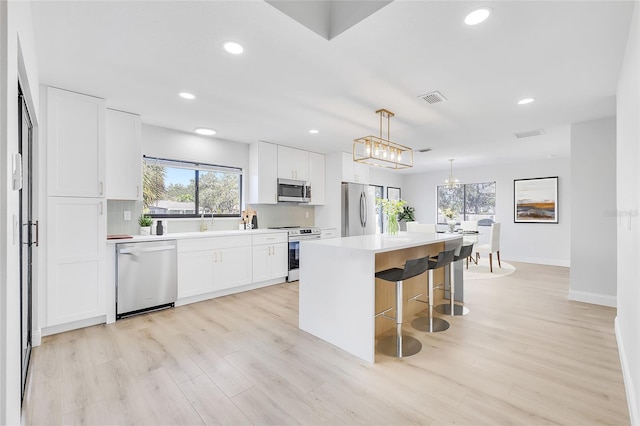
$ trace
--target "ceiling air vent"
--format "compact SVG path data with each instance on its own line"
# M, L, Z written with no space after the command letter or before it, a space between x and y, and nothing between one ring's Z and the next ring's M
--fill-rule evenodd
M434 104L442 102L447 100L440 92L436 91L432 92L431 92L424 95L418 96L430 104Z
M432 148L426 148L422 149L416 150L416 152L423 153L429 152L432 151Z
M518 139L530 137L543 135L545 133L544 129L536 129L538 130L533 130L524 132L516 133L514 134Z

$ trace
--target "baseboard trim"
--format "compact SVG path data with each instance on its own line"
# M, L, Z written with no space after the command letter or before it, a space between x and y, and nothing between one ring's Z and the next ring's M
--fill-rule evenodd
M588 292L579 291L573 290L569 290L568 297L569 300L588 303L598 305L612 307L617 307L617 299L615 296L611 296Z
M526 263L545 265L549 266L553 266L570 267L570 260L552 259L531 258L527 257L515 257L510 255L508 258L506 257L507 253L501 253L504 259L510 261Z
M106 315L99 316L82 320L74 321L53 326L41 328L41 332L43 337L73 330L106 323Z
M624 347L623 340L620 331L618 317L616 317L614 323L614 327L617 344L625 388L631 425L640 425L640 419L637 408L637 399L634 384L630 372L629 365Z
M39 330L32 330L32 346L35 347L40 346L41 344L42 338L42 334L41 329L37 329Z
M199 302L215 298L251 290L278 284L282 284L286 281L286 277L280 277L282 278L273 279L256 283L248 284L243 286L235 287L218 291L180 298L175 303L176 307Z

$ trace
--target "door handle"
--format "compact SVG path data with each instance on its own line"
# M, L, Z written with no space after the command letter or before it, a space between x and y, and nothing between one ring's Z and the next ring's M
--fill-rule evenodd
M35 226L35 246L38 247L39 245L39 221L37 220L36 219L35 223L31 222L31 226ZM34 244L33 241L30 243Z

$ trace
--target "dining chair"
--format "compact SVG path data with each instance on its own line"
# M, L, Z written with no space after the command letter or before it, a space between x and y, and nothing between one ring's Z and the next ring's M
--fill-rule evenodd
M432 233L436 234L436 225L434 224L421 224L417 222L407 222L407 232L413 232Z
M500 256L500 223L496 223L494 222L491 226L490 234L489 239L489 243L476 246L476 264L480 257L480 253L488 253L489 256L490 272L493 272L492 267L492 255L494 252L497 254L498 264L501 269Z

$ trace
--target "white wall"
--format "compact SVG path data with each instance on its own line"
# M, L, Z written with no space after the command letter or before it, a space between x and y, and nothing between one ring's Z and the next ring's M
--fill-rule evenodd
M619 218L617 222L617 297L618 309L616 321L616 332L631 420L634 425L640 424L640 308L640 261L640 224L638 219L640 204L640 154L640 80L640 5L635 4L625 56L617 88L617 206Z
M501 258L507 260L562 266L569 266L570 258L570 229L571 207L570 193L571 187L570 160L566 158L544 160L487 167L463 169L456 168L455 173L462 181L470 183L496 181L496 222L501 222ZM514 179L545 177L559 176L559 224L534 224L514 223ZM425 223L436 223L436 185L442 185L449 173L440 171L436 173L424 173L405 175L404 182L403 199L416 209L416 220Z
M569 299L608 306L616 306L616 189L616 122L615 117L601 119L572 124L571 129L571 172L573 184L571 194L572 215L571 220L571 269Z
M0 376L0 424L20 424L20 373L21 369L20 352L20 322L19 244L15 237L19 211L18 200L18 192L12 190L12 157L18 150L18 129L17 82L20 78L34 122L37 127L38 117L38 76L30 6L29 2L0 2L0 163L2 164L0 176Z

